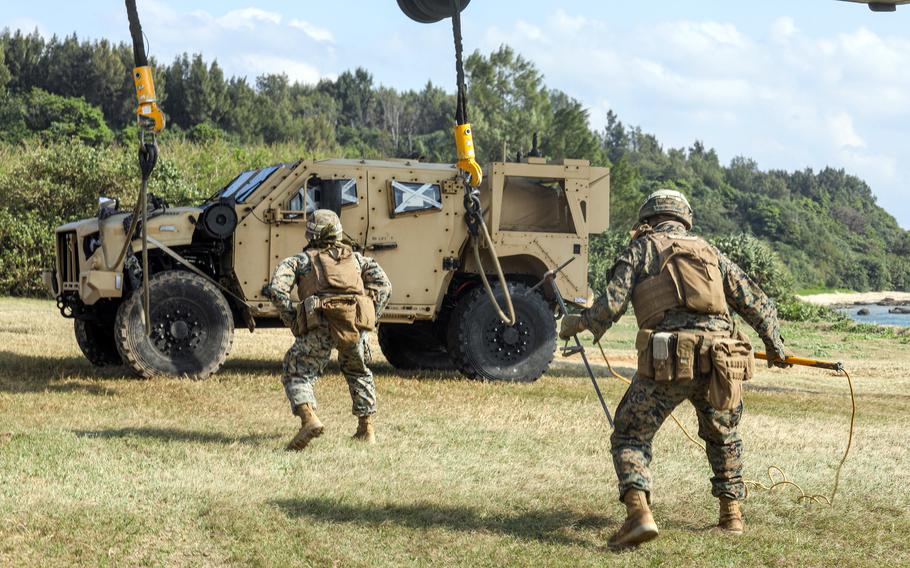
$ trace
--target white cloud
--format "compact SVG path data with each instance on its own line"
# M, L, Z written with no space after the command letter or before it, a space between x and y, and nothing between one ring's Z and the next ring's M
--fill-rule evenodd
M293 28L301 30L314 41L321 42L334 43L335 40L334 35L331 30L317 26L306 21L298 19L294 19L289 22L289 25Z
M292 82L298 82L308 84L314 84L325 77L316 67L304 62L294 59L263 53L252 53L242 55L236 58L236 63L241 67L249 71L249 75L256 76L264 74L286 74Z
M774 42L778 44L785 44L797 35L799 31L794 20L792 18L784 16L779 18L773 22L771 30L771 37Z
M263 23L277 25L282 21L282 16L278 13L264 10L257 8L252 7L248 8L231 11L216 19L217 23L226 29L233 30L238 30L242 29L251 30L255 29L257 25Z
M590 26L591 22L589 19L583 16L569 16L564 10L560 9L556 12L555 23L555 27L562 32L569 32L574 33L579 32L586 27Z
M536 41L540 41L544 39L544 33L540 28L522 20L519 20L515 25L516 29L529 40Z
M482 50L490 51L505 43L539 66L550 87L562 89L592 110L591 123L601 128L606 118L605 99L626 124L638 125L672 147L689 146L696 138L717 149L723 160L743 154L755 158L762 167L790 169L840 167L867 180L884 206L894 212L904 226L910 226L910 206L903 196L910 172L910 162L895 158L905 144L910 108L910 39L864 28L807 33L793 17L781 17L747 33L732 23L713 21L666 21L629 27L568 13L561 9L538 19L547 22L544 43L533 31L540 22L527 16L510 26L488 27Z
M852 117L847 112L840 112L829 117L828 122L828 127L833 143L839 148L862 148L866 147L866 143L855 130Z

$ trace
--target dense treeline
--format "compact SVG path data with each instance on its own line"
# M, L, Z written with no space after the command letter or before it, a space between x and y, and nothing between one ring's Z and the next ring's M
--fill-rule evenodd
M505 46L487 56L475 52L466 61L471 114L482 162L529 152L533 133L540 132L540 150L550 158L582 158L613 167L612 222L616 232L597 239L592 267L592 281L597 287L616 247L621 245L644 196L660 186L683 190L694 203L698 229L729 251L744 250L743 262L755 261L756 270L774 270L767 282L779 296L796 285L871 289L910 289L910 236L877 204L867 183L840 170L761 171L753 160L738 157L725 166L714 151L697 141L689 148L664 148L654 136L624 124L611 112L602 131L591 130L586 109L562 91L548 88L535 66ZM451 127L455 96L430 83L420 90L403 91L377 84L367 70L357 69L314 85L292 84L284 74L263 75L253 80L226 76L220 66L197 55L183 55L168 64L155 63L158 92L170 123L163 142L165 150L153 186L175 203L193 202L230 179L240 168L297 157L420 157L435 161L453 161ZM132 66L130 49L123 44L5 31L0 35L0 293L36 293L35 272L48 261L44 233L63 220L90 215L99 193L129 197L135 184Z

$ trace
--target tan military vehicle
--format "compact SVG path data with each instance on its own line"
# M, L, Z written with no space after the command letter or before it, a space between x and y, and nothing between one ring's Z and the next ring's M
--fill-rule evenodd
M202 378L219 369L229 353L235 326L254 328L281 325L262 289L277 263L305 247L305 216L317 207L339 210L347 236L386 269L395 290L381 321L378 341L389 363L403 369L457 369L476 379L535 381L550 365L555 351L554 298L546 296L548 287L530 289L549 270L572 257L578 257L557 278L562 294L576 305L587 305L592 297L587 284L589 235L606 230L609 216L609 171L576 159L552 162L533 157L520 163L493 163L480 190L484 216L509 286L517 318L515 325L504 325L480 281L465 219L463 188L454 166L413 161L309 160L245 171L199 207L168 208L160 204L148 215L151 336L146 336L142 308L140 255L129 252L126 261L111 267L123 245L130 215L110 207L102 207L98 217L58 227L56 268L44 277L64 316L74 318L76 339L86 357L95 365L125 364L142 377L164 374ZM493 273L489 247L482 248L486 273ZM491 277L496 296L503 301L502 287ZM142 244L137 238L131 248L138 253Z

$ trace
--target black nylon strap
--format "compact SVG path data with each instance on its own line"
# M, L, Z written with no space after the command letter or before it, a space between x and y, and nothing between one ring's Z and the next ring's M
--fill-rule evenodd
M142 29L135 0L125 0L129 23L130 33L132 40L134 60L135 67L143 67L148 65L148 59L145 47Z

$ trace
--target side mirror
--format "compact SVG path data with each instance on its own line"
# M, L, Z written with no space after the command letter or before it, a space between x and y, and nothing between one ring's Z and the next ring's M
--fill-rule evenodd
M401 10L411 19L420 23L434 23L446 18L454 16L458 12L463 11L469 4L471 0L398 0L398 4Z

